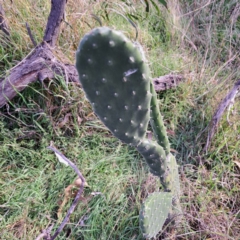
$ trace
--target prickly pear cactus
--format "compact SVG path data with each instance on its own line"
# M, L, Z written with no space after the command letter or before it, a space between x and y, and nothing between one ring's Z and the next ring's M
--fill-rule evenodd
M160 228L161 230L168 216L171 211L172 205L172 194L168 192L157 192L148 196L148 197L142 206L139 217L140 219L140 224L144 237L149 238L155 237L158 233Z
M143 205L140 215L140 224L146 237L153 237L161 230L164 223L170 213L180 209L179 200L180 190L178 172L178 167L175 158L170 152L170 146L163 120L158 107L156 94L151 81L149 68L141 51L129 40L122 33L110 29L106 27L101 27L93 30L82 38L76 54L76 66L79 74L79 78L83 88L95 112L102 121L117 138L126 143L135 147L145 159L149 166L151 173L159 177L165 192L152 194L148 197ZM146 133L149 121L155 134L156 142L146 138Z
M115 136L124 142L136 146L145 136L150 117L150 103L151 99L149 69L142 59L140 51L121 33L105 27L94 29L81 40L76 56L76 65L83 88L95 112L101 120L111 131Z

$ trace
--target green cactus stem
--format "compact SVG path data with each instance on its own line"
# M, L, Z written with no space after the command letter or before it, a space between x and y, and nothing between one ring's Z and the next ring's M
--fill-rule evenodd
M151 105L151 115L150 122L156 138L158 144L162 146L166 152L166 154L169 154L170 152L170 144L167 135L166 128L165 128L162 115L160 113L157 98L155 90L153 85L151 81L150 90L152 94Z

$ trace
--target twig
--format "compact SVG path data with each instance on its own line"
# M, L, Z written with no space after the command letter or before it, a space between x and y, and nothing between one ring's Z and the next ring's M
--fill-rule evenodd
M37 46L37 42L36 42L34 37L33 36L30 28L28 23L26 21L26 26L28 34L35 48Z
M73 163L68 159L60 152L55 148L51 146L50 146L47 148L53 151L59 155L68 163L70 167L72 167L77 174L81 180L82 181L82 185L80 187L79 191L78 191L76 196L73 202L60 226L54 234L51 239L52 240L54 240L62 230L68 221L77 204L79 201L79 200L84 188L85 180L81 173L78 169L74 163Z
M69 166L72 167L77 174L80 179L81 179L82 183L72 204L67 213L67 214L61 224L52 237L49 238L49 240L53 240L57 237L69 220L70 216L74 210L78 203L81 195L83 191L85 183L85 180L83 176L79 170L73 162L72 162L67 158L59 151L55 148L51 146L47 147L47 148L55 152L55 154L57 154L68 163ZM38 236L37 240L41 239L43 237L49 237L45 234L44 236L42 232L42 234ZM42 236L41 237L41 238L38 237ZM45 232L46 234L46 231Z
M240 78L235 84L233 88L222 101L218 107L211 121L210 125L210 129L208 135L207 142L204 149L207 153L208 148L210 145L217 126L225 110L229 105L234 103L234 98L235 100L236 95L240 89Z

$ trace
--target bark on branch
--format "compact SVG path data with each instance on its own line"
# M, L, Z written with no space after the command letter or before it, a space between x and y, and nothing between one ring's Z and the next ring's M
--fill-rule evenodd
M77 71L73 65L65 64L56 59L49 46L46 42L44 42L38 46L25 58L21 61L18 65L11 69L9 75L4 77L0 79L0 107L6 104L6 102L12 99L17 93L21 91L31 83L36 82L34 81L39 80L42 82L46 79L53 79L55 75L60 75L64 76L67 81L78 82L78 75Z
M59 1L60 0L51 0L51 9L44 35L43 41L45 41L52 47L54 47L56 43L60 30L60 26L62 21L64 17L65 5L66 7L67 0L63 0Z
M66 0L52 0L51 3L52 5L50 14L48 20L43 42L33 49L19 64L12 68L6 76L0 79L0 108L4 105L26 87L31 83L38 80L43 81L46 79L52 79L55 75L60 75L64 76L67 82L70 81L78 82L78 75L76 70L73 65L65 64L60 61L56 59L51 49L54 47L57 40L60 29L60 25L63 18L66 4ZM1 27L6 33L6 27L2 28L4 21L1 22ZM0 11L4 13L0 4Z

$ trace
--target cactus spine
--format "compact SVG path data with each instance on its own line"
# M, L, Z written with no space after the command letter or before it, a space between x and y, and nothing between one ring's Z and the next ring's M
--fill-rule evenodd
M153 237L160 231L167 217L172 211L172 200L178 198L180 189L178 173L176 161L174 157L170 152L170 146L161 114L158 107L156 94L151 81L149 66L144 62L144 57L137 47L120 32L112 30L106 27L101 27L93 30L84 36L79 45L76 55L76 66L82 86L95 112L101 120L118 139L136 148L146 160L149 166L151 173L159 177L165 192L150 195L143 206L140 215L140 226L142 227L144 235L148 237ZM156 141L151 141L146 138L146 133L149 122L150 122L155 135Z

